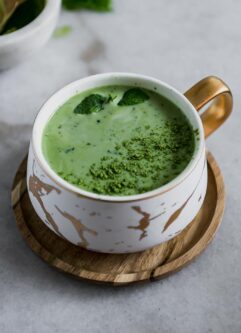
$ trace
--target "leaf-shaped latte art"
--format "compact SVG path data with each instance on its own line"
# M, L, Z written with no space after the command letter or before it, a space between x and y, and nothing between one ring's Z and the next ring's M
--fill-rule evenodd
M26 1L27 0L0 0L0 33L2 32L6 24L12 16L16 10L19 6L20 5Z

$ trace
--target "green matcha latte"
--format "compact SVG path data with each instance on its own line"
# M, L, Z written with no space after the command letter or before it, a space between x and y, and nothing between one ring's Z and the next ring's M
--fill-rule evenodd
M131 195L143 193L157 188L169 182L183 171L192 158L195 147L194 131L185 116L176 105L158 94L147 90L123 86L106 86L83 92L73 97L57 110L47 124L44 130L42 142L43 153L51 168L61 177L68 182L86 191L108 195Z

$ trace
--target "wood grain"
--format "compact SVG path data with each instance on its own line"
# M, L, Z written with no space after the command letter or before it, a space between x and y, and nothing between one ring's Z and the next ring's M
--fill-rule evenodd
M225 195L223 179L219 168L211 153L208 153L208 175L209 179L207 192L203 206L196 217L183 232L173 239L167 242L146 251L132 254L104 254L92 252L71 244L56 235L42 223L36 214L30 202L26 185L26 157L23 161L18 170L14 180L12 192L12 204L16 219L17 224L23 237L32 250L51 266L69 274L74 277L97 283L107 283L115 285L124 285L136 282L153 281L164 277L179 270L189 263L196 257L206 248L213 238L221 222L224 209Z

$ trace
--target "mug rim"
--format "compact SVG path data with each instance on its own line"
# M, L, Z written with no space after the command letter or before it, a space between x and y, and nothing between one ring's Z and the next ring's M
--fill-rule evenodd
M107 72L109 73L98 74L85 77L70 83L58 90L48 98L48 99L41 107L34 121L31 140L31 144L33 151L35 157L43 170L50 179L62 188L81 197L94 200L108 202L120 203L137 201L149 199L160 195L171 190L180 184L193 172L199 161L205 148L204 139L204 130L201 119L197 111L186 97L176 89L162 81L149 76L134 73L116 72ZM200 139L196 148L194 154L188 164L181 173L169 182L153 190L139 194L132 195L118 196L105 195L87 191L76 186L62 179L51 167L44 156L42 149L42 139L43 129L40 134L38 129L42 119L40 119L44 112L51 111L48 105L68 90L74 89L77 92L70 94L66 101L81 91L76 90L79 85L96 80L107 79L113 80L118 78L127 79L133 79L144 82L145 81L169 90L181 100L192 113L194 117L196 125L199 130L199 135ZM44 130L47 123L53 115L63 103L62 103L54 109L42 126ZM96 87L104 86L97 83ZM36 141L41 137L38 144ZM109 83L109 85L113 85L115 83ZM83 89L82 91L85 91L89 89Z
M0 35L0 47L20 41L33 33L37 32L39 28L42 24L45 24L48 20L52 19L52 15L54 15L58 10L59 12L61 0L46 0L46 2L43 9L36 18L21 28L11 33L4 35Z

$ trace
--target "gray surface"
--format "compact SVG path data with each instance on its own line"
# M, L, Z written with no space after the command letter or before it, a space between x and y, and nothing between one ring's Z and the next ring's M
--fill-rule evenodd
M215 332L220 333L241 333L241 223L240 219L241 185L241 109L241 84L241 2L237 0L230 1L156 0L116 0L114 13L105 15L83 12L79 14L63 13L58 25L69 24L74 28L72 34L65 38L52 39L42 52L27 63L8 71L0 73L0 172L1 176L0 195L0 333L25 332L64 332L107 333L117 332L140 333L144 332L197 333ZM226 125L208 141L208 145L220 164L226 181L227 197L227 206L222 225L213 243L196 261L179 273L161 282L118 289L93 285L73 280L51 269L31 252L22 239L16 227L10 205L10 187L14 172L27 148L32 122L40 106L50 94L66 83L89 74L106 71L131 71L155 76L184 91L202 77L212 74L222 77L232 88L235 101L234 113Z

